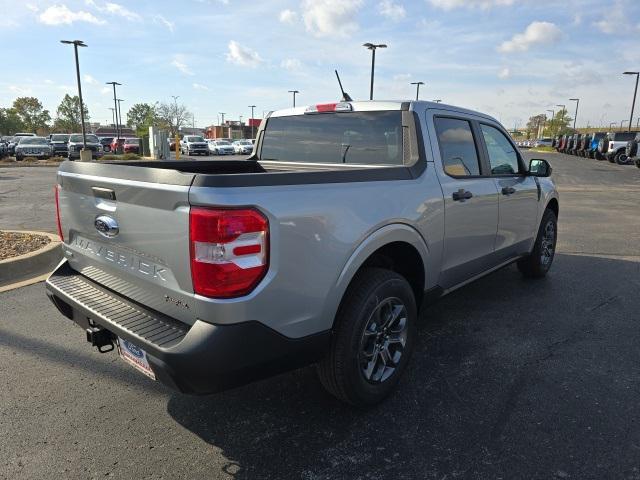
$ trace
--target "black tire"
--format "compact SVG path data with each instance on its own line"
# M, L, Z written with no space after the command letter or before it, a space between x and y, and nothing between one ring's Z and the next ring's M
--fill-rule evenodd
M411 356L416 336L417 308L413 290L405 278L392 271L379 268L366 268L358 273L347 290L335 319L330 349L326 356L318 365L319 378L324 387L335 397L354 406L363 407L374 405L385 399L395 388ZM398 340L389 342L394 337ZM365 358L372 358L368 363ZM393 331L394 324L398 330ZM395 363L391 358L396 357Z
M615 155L615 162L619 165L627 165L628 163L628 158L624 152L620 152Z
M517 263L518 268L523 275L528 278L541 278L545 276L552 265L555 253L557 238L557 219L555 213L550 209L545 209L532 252L527 256L520 259ZM553 233L552 240L548 236L549 228L551 228ZM548 244L551 240L551 245Z

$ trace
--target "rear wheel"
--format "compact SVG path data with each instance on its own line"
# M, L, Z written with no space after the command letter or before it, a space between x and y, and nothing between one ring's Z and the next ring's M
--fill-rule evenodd
M546 209L543 216L532 252L527 256L520 259L517 263L518 268L525 277L532 278L539 278L544 277L550 268L554 259L557 237L557 219L555 213L550 209Z
M628 162L628 158L626 154L627 153L621 152L615 155L615 162L619 165L626 165Z
M358 273L348 288L335 320L331 346L327 356L318 364L318 371L321 382L328 391L339 399L356 406L364 407L379 403L391 393L406 367L412 352L416 334L417 310L414 294L406 279L393 271L377 268L367 268Z

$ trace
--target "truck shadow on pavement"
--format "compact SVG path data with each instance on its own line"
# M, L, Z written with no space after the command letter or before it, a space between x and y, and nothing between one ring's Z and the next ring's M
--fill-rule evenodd
M638 262L597 257L558 254L551 274L544 280L524 280L513 265L465 287L422 310L417 349L397 392L381 405L366 411L347 407L324 392L311 367L210 397L171 396L167 409L175 421L220 450L229 462L222 470L235 478L442 478L449 475L471 478L627 478L638 465L640 430L632 426L640 420L637 397L640 380L640 330L637 326L640 298L632 292L640 287L640 266Z

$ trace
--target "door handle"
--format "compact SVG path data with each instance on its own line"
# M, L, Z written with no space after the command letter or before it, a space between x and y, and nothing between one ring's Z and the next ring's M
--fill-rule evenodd
M472 198L473 194L469 191L467 191L463 189L459 189L457 192L453 192L452 197L454 201L459 201L464 202L464 201Z
M502 190L502 194L505 195L510 195L516 192L516 190L512 187L503 187Z

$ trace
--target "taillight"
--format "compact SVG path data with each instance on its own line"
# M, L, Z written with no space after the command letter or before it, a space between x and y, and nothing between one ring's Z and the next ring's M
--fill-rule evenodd
M305 114L323 113L334 112L348 112L352 111L352 104L345 102L335 103L319 104L308 106L305 110Z
M228 298L242 296L251 292L265 275L268 269L268 238L269 228L267 218L255 209L225 209L192 207L190 211L190 245L191 271L194 293L213 298Z
M61 223L60 215L59 200L59 191L61 187L57 183L54 189L55 195L56 217L57 226L58 234L60 238L61 241L64 242L64 237L62 228Z

